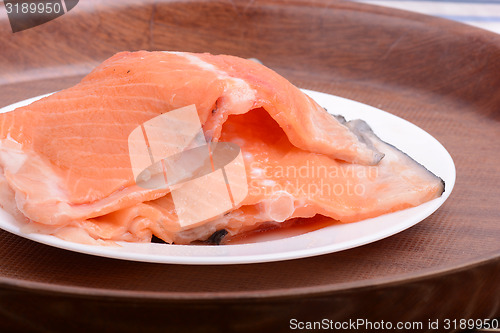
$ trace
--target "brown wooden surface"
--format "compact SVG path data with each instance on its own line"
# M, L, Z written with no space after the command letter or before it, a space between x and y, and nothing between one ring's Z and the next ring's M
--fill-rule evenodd
M190 266L137 263L101 258L55 249L0 231L0 332L19 328L50 331L63 328L106 327L113 331L162 328L216 331L215 327L252 332L264 328L286 332L289 318L305 320L364 318L375 320L423 320L441 318L478 318L500 316L500 166L500 36L461 24L405 12L354 3L321 0L273 1L113 1L82 0L70 13L42 26L14 34L10 30L4 8L0 7L0 106L63 88L75 83L96 64L120 50L174 50L222 53L257 58L301 87L330 93L367 103L407 119L435 136L451 153L457 168L457 182L451 197L435 214L414 227L387 239L347 251L312 258L265 264L222 266Z

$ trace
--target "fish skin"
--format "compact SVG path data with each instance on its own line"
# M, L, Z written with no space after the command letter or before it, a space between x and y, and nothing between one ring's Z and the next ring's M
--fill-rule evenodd
M351 129L358 137L362 141L367 142L367 146L372 146L377 149L376 144L386 146L390 149L400 154L401 157L407 159L408 163L410 163L416 167L421 169L422 172L427 174L431 178L441 183L441 192L437 191L438 197L442 195L445 191L445 181L430 171L421 164L416 161L407 154L393 145L380 139L366 122L360 119L356 119L345 123L347 127Z

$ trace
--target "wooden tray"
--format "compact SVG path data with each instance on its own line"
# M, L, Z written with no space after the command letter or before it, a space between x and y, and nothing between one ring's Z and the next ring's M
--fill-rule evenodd
M0 231L0 331L36 329L40 331L102 329L118 332L159 329L201 331L289 331L289 319L308 320L344 320L361 318L389 321L423 321L426 327L428 319L461 318L489 318L500 315L500 201L500 36L482 30L436 18L356 3L321 0L263 1L99 1L84 0L68 14L42 26L11 34L4 7L0 7L0 104L3 105L73 85L96 64L120 50L175 50L220 53L257 58L301 87L327 92L363 102L393 113L418 125L440 140L454 158L457 169L457 183L451 197L435 214L416 226L387 239L351 250L312 258L273 263L229 266L187 266L138 263L93 257L44 246Z

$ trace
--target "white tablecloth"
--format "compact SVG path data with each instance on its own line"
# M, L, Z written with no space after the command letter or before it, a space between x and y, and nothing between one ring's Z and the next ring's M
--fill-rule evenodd
M453 1L439 0L420 0L410 1L388 0L360 0L360 2L406 10L440 17L461 22L495 32L500 34L500 0L457 0Z

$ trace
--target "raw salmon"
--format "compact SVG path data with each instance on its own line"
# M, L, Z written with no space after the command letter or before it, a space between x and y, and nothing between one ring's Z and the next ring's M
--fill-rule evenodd
M414 206L440 196L444 190L444 184L441 179L431 173L398 149L380 140L363 121L357 120L345 123L386 156L377 166L368 166L343 162L321 154L312 153L293 146L275 121L259 108L243 115L229 117L223 128L221 140L238 142L245 153L245 160L250 188L249 193L242 206L223 216L190 228L181 228L176 221L175 207L170 194L150 202L146 202L104 216L77 224L77 229L89 229L93 238L119 240L125 235L135 241L148 241L153 234L170 243L188 244L196 240L205 240L218 231L225 230L231 236L254 230L264 224L275 224L298 217L308 218L319 214L329 217L334 221L353 222Z
M378 139L363 121L348 122L332 116L285 79L266 67L251 61L231 56L169 52L149 52L119 53L103 63L74 87L61 91L32 104L0 116L0 164L3 176L1 205L24 220L28 230L54 234L62 238L87 243L103 240L147 242L155 235L167 242L186 243L196 240L205 240L218 230L226 230L231 236L252 229L268 221L280 222L297 217L312 217L318 213L343 222L351 222L418 205L441 195L444 189L442 181L403 153ZM185 227L180 227L169 189L149 189L136 185L131 168L127 140L130 133L145 122L164 113L192 104L196 106L206 140L233 142L240 146L243 154L249 187L248 195L240 205L226 215Z

